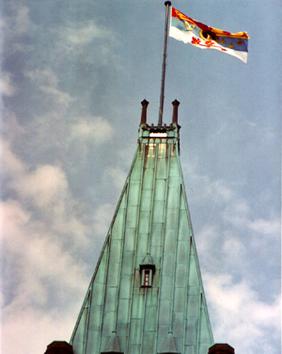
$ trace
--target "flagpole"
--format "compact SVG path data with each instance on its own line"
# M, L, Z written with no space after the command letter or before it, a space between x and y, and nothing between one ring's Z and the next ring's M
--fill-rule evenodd
M171 2L166 0L164 4L166 8L165 22L164 35L163 57L162 68L161 84L160 99L159 115L158 126L162 126L163 122L163 118L164 98L165 83L166 69L167 48L168 34L169 18Z

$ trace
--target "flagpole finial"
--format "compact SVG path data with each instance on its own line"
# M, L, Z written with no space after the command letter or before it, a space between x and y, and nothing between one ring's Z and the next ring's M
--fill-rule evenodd
M171 1L165 1L164 5L167 6L171 6Z

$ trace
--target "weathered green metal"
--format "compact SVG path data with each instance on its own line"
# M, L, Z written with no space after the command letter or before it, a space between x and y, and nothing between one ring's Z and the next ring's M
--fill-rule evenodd
M157 127L147 125L144 118L139 130L138 147L128 176L119 201L99 260L88 290L71 339L75 354L97 354L109 351L108 344L115 333L115 338L111 340L115 345L112 351L122 352L126 354L153 354L161 353L206 354L213 341L192 228L185 192L179 157L179 126L175 123L168 126ZM155 265L152 288L140 288L140 266L144 260Z
M103 354L120 354L124 353L121 351L120 345L120 341L119 338L116 333L117 332L113 332L112 336L109 341L105 349L102 353Z

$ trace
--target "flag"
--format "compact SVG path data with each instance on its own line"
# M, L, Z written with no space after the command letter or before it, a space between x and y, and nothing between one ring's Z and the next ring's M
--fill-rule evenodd
M232 33L203 24L187 16L172 6L171 11L171 15L169 32L169 36L185 43L188 43L202 49L214 49L230 55L235 56L247 64L248 46L248 41L249 35L245 32Z

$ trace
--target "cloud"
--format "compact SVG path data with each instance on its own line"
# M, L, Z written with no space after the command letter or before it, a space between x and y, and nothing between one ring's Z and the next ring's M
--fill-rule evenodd
M26 164L13 152L8 142L2 139L1 143L2 157L2 161L4 168L4 173L8 179L8 188L16 192L19 197L23 199L30 199L36 206L43 208L48 208L54 205L56 202L63 201L68 197L68 183L65 175L63 171L60 167L51 165L44 165L36 167L34 170L30 170Z
M256 219L250 222L249 221L248 227L252 230L256 232L261 233L267 235L275 235L273 234L279 235L281 230L281 224L280 219L276 218L270 219L265 219L259 218L261 219Z
M101 117L87 117L83 118L79 118L71 125L70 129L70 133L71 139L75 140L79 140L81 142L92 142L97 144L101 144L109 140L113 135L113 129L110 123L105 118Z
M54 207L58 201L65 199L67 195L68 183L65 175L61 168L57 166L47 165L42 165L44 166L39 166L33 171L24 175L19 178L13 183L13 187L18 193L20 195L25 198L30 198L36 204L40 207Z
M11 111L10 110L3 107L2 116L2 124L1 128L2 132L2 137L8 139L10 145L19 141L23 138L24 133L24 129L23 127L19 125L16 115ZM0 143L1 145L1 140Z
M207 225L203 225L203 226L197 235L197 247L200 252L204 254L208 254L210 249L212 249L215 244L217 243L220 236L218 228L216 225L206 224Z
M18 52L26 52L29 46L26 44L24 45L21 40L29 33L33 25L30 19L29 8L24 4L20 1L15 0L11 2L7 3L3 6L4 10L0 20L0 29L1 33L0 42L0 50L1 58L7 57L11 54Z
M205 285L210 303L214 327L215 338L216 342L227 342L235 347L237 354L243 353L248 354L254 352L254 348L258 349L263 353L267 352L268 348L273 344L272 341L278 341L280 330L281 307L279 295L270 303L264 302L245 280L235 282L230 275L222 274L215 275L205 274ZM264 333L268 333L267 339Z
M114 211L114 207L112 204L106 203L105 203L96 208L94 216L94 228L96 233L101 236L104 236L108 230Z
M36 69L28 71L24 75L32 81L35 85L37 90L38 89L46 95L45 99L50 98L54 104L57 104L54 108L58 109L57 105L58 106L64 109L68 108L71 103L75 100L70 96L70 95L59 88L59 82L58 78L54 72L50 68L46 68L42 69Z
M9 9L9 15L2 17L2 27L4 35L13 36L11 37L19 36L25 34L28 30L30 26L31 22L30 24L29 8L25 5L18 1L13 1L15 2L9 3L8 11Z
M81 116L69 115L66 120L61 114L51 111L33 120L24 126L20 126L14 114L10 112L5 112L5 119L3 123L3 135L16 147L20 154L31 157L34 164L38 163L36 169L44 165L44 159L49 162L45 165L57 166L57 173L59 168L64 168L71 178L83 172L83 168L88 168L90 155L95 151L97 153L100 148L114 137L114 130L112 125L107 118L91 115ZM4 160L11 160L5 162L5 166L12 168L12 162L20 162L10 148L2 155ZM39 169L36 175L33 167L32 173L34 174L29 176L29 180L25 179L26 184L30 183L31 177L38 178L44 173L51 172L50 169ZM75 165L70 161L76 161ZM52 180L48 179L48 184ZM23 185L24 180L20 181Z
M78 304L74 303L71 311L67 311L63 308L55 311L50 309L48 311L30 307L20 309L16 312L10 312L5 315L5 325L2 329L2 347L3 353L9 354L22 353L44 353L48 344L55 340L68 340L70 337L72 329L76 320L75 315L78 311ZM31 336L32 340L27 340L31 335L37 333Z
M216 342L227 342L235 347L236 353L250 354L256 352L265 352L277 354L273 348L279 345L281 311L278 288L272 285L268 289L272 292L266 294L267 301L260 297L264 292L268 279L259 270L263 263L265 272L274 270L273 260L280 253L275 251L280 232L280 219L267 212L262 218L256 216L255 210L250 205L249 201L236 190L235 186L231 186L222 181L214 180L208 176L199 174L195 165L190 174L189 179L195 186L196 194L192 196L193 204L202 211L206 209L206 205L212 200L212 208L206 212L207 217L201 219L201 226L196 236L200 259L204 271L203 276L213 327ZM275 288L276 293L272 293Z
M280 219L268 209L264 209L265 213L262 218L256 214L256 210L234 185L232 187L226 183L220 183L208 176L198 174L195 168L192 174L192 186L195 185L196 195L192 194L192 209L195 214L191 221L198 221L194 227L196 241L203 272L212 272L216 274L222 272L230 274L235 280L244 279L248 282L248 286L253 288L269 297L273 291L278 292L281 255L279 251L280 247ZM269 274L273 274L272 279L268 286L269 291L266 290L265 285L269 280Z
M17 201L10 199L0 203L0 207L2 219L2 234L3 246L6 252L5 258L16 257L17 261L16 265L9 265L14 269L13 273L15 278L19 276L17 284L17 295L9 306L19 307L31 304L45 305L50 295L47 291L53 283L58 289L67 288L69 292L74 290L80 292L82 287L86 284L85 269L85 265L73 256L71 252L71 248L65 246L64 238L60 238L53 231L53 227L40 218L36 218L34 214ZM79 284L76 279L80 279Z
M280 220L278 217L272 216L261 218L255 217L255 213L244 196L241 196L234 186L230 186L225 182L221 180L214 180L206 175L199 174L197 170L197 166L190 166L188 179L191 181L191 185L195 186L196 193L192 193L191 200L201 206L205 204L207 200L212 200L212 211L221 216L217 220L217 224L219 221L229 225L236 230L246 230L265 235L271 234L277 236L280 232ZM208 220L208 226L212 220Z
M223 252L223 257L224 259L228 259L235 263L235 259L236 260L240 259L242 263L241 264L242 267L243 260L246 255L246 250L244 245L240 239L239 238L232 235L225 234L225 237L222 248Z
M84 209L87 209L81 201L76 201L73 197L69 185L67 177L62 167L50 164L40 165L32 169L23 162L12 150L8 142L3 141L2 145L3 157L2 161L5 167L4 172L5 187L7 191L12 192L17 200L28 206L38 219L40 214L41 221L48 224L48 229L55 234L68 235L68 239L74 241L81 247L85 246L89 229L92 227L92 219L84 215Z
M105 177L109 179L111 184L113 184L119 192L123 189L122 188L124 185L127 176L124 170L118 167L109 167L111 168L107 168L105 172Z
M60 32L62 39L63 39L70 44L76 46L83 46L90 43L95 39L100 38L104 39L108 39L112 37L112 33L109 30L97 25L92 21L85 23L77 23L77 21L75 25L68 25L63 28Z
M105 67L115 69L120 68L120 61L119 54L114 49L119 43L116 33L110 30L96 23L94 18L92 17L91 21L82 21L68 22L56 28L50 30L50 34L54 36L55 40L55 46L51 54L64 61L68 52L68 59L72 60L76 58L80 64L89 68L90 66L92 72L98 74L94 76L99 77L97 70L100 70L101 67ZM92 85L95 85L92 79ZM95 59L93 62L93 56Z
M227 203L235 197L234 192L230 186L226 182L222 180L213 180L207 175L200 174L198 171L198 167L196 163L191 163L188 168L184 163L183 167L183 171L188 174L187 180L191 181L189 185L193 185L196 192L198 193L194 193L190 196L198 203L199 203L207 199L212 200L214 204L220 205Z
M13 28L14 32L15 30L17 34L21 34L26 33L28 29L30 24L29 9L26 5L18 3L14 6L13 7L14 15L13 19L14 19ZM12 25L10 28L11 29Z
M225 209L223 215L225 220L231 224L238 229L243 230L248 230L256 233L262 235L272 235L274 238L280 234L280 218L270 216L269 218L256 218L252 215L252 211L246 200L242 198L236 197L231 202Z
M31 214L27 211L22 208L21 209L20 203L14 200L14 201L5 202L1 202L1 225L2 231L5 223L5 235L3 232L2 237L9 237L6 235L15 235L16 237L20 237L21 233L20 231L23 226L30 220Z
M14 176L21 175L25 172L26 167L24 163L16 156L12 150L8 141L2 139L1 141L0 139L1 162L3 167L4 172L10 177Z
M1 75L0 80L0 96L6 96L10 97L14 95L16 92L16 88L12 81L11 74L10 74L6 72L1 72L0 75Z
M3 156L5 168L6 183L11 196L0 203L1 226L2 268L6 280L2 288L1 301L3 305L2 316L2 333L3 342L2 346L5 353L26 352L44 352L47 344L56 338L68 340L74 324L76 315L88 282L86 264L82 261L81 252L87 243L87 234L93 230L92 219L87 220L79 213L83 211L83 205L72 197L66 174L61 167L48 164L38 166L31 168L12 151L9 142L3 142ZM39 333L32 345L26 338L34 332Z

